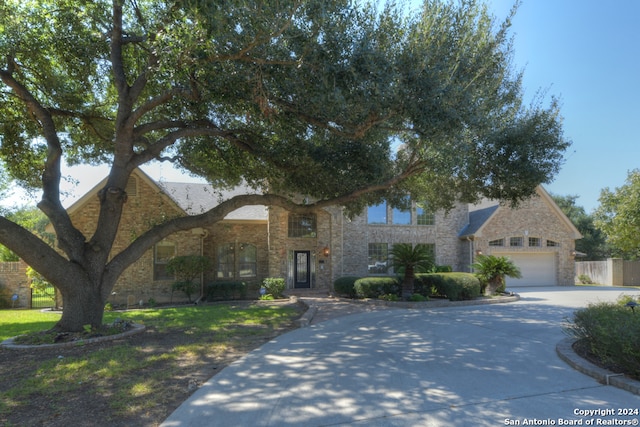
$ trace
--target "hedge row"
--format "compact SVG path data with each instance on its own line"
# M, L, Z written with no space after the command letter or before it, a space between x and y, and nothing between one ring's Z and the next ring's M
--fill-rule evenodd
M205 298L207 301L224 300L244 299L247 294L247 283L240 281L218 281L207 284L205 290Z
M459 273L446 272L440 273L417 274L414 283L414 293L427 297L434 296L445 297L452 301L473 299L480 296L480 283L474 274L467 273ZM353 276L338 278L334 283L334 291L338 295L350 298L378 298L383 295L393 294L400 295L401 289L401 282L399 278L393 277L367 277L361 278Z

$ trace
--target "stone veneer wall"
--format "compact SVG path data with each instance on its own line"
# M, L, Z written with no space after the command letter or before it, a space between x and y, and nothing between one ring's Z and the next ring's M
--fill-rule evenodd
M535 197L523 202L517 209L500 208L482 230L482 234L475 239L475 251L479 250L486 255L508 252L545 253L553 252L556 256L557 270L557 284L565 286L574 285L575 265L575 260L571 253L575 250L574 237L564 221L559 217L543 198ZM508 247L510 237L522 237L525 245L521 247ZM528 237L537 237L542 239L542 246L536 247L528 247ZM489 246L488 242L500 239L505 239L505 247ZM546 240L556 241L560 246L552 247L546 246Z
M435 225L402 225L382 224L368 224L366 212L350 220L341 215L342 241L341 262L335 262L341 267L335 271L333 280L347 275L364 276L368 275L368 243L388 243L390 246L397 243L426 244L435 244L436 261L437 265L450 265L454 270L459 271L464 263L459 260L460 245L458 234L468 221L468 212L466 205L458 204L449 212L438 211L435 215ZM411 223L417 223L415 210L412 210ZM393 210L388 208L387 217L392 221Z
M0 308L5 308L12 307L17 308L29 308L31 301L31 291L29 279L26 275L27 264L21 260L16 262L0 262ZM18 296L18 300L14 302L10 299L14 294ZM5 307L1 304L6 304Z
M131 241L155 224L168 218L184 215L173 203L169 198L158 193L157 189L150 186L142 179L132 176L137 182L135 195L130 193L124 207L119 229L113 247L112 253L118 253L129 245ZM171 286L173 281L169 280L159 281L153 281L153 249L150 249L139 259L124 271L114 287L116 294L108 300L114 304L125 304L134 300L136 304L141 300L147 304L151 298L159 303L172 301ZM75 226L89 239L95 230L100 207L97 195L71 214L71 219ZM188 230L174 234L165 240L176 244L176 255L199 255L201 245L199 236ZM173 301L187 301L186 296L181 293L176 293L173 297Z
M279 207L269 207L268 237L269 241L269 276L274 277L281 277L286 279L288 288L294 288L291 266L293 251L309 251L311 257L310 261L312 274L311 281L311 287L315 289L329 289L332 283L333 260L334 256L333 251L336 250L333 239L335 224L332 224L332 212L325 210L316 211L317 227L317 237L293 238L288 238L288 211ZM322 252L325 247L329 248L331 254L326 258Z

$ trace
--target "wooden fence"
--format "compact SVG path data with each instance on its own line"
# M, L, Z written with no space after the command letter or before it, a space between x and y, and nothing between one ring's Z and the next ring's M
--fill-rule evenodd
M587 276L593 283L610 286L640 286L640 261L627 261L616 258L603 261L588 261L576 262L576 279L582 275Z

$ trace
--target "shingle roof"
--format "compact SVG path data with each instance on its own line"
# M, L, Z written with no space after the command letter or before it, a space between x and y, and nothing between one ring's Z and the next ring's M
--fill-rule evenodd
M158 185L175 203L189 215L195 215L203 213L218 205L223 201L237 195L246 194L257 194L257 192L246 186L239 186L229 190L223 190L212 186L208 184L190 183L166 182L159 182ZM265 206L261 205L248 205L233 211L224 218L228 220L267 220L267 211Z
M498 208L500 206L497 204L495 205L475 210L469 212L469 224L459 233L459 237L471 236L475 234L479 230Z

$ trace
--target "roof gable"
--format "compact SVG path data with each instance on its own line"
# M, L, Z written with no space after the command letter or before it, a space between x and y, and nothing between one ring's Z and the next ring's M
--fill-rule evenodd
M504 206L494 201L486 201L482 205L470 208L469 217L469 222L465 228L459 233L459 237L462 238L477 236L481 236L484 228L498 212L507 209L512 209L508 206ZM552 198L542 186L538 186L535 191L539 197L549 209L553 213L572 236L575 240L582 238L581 233L557 205ZM490 203L496 203L493 205Z

